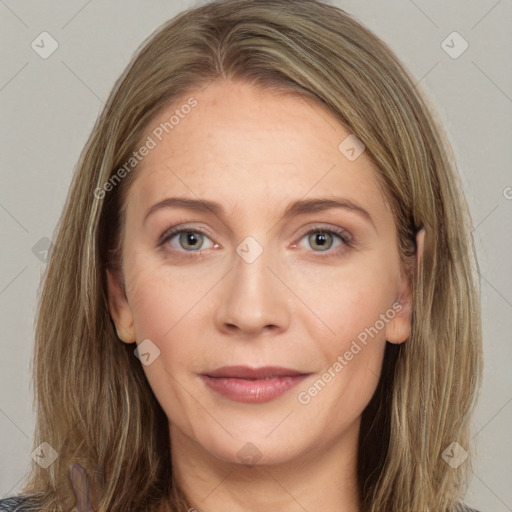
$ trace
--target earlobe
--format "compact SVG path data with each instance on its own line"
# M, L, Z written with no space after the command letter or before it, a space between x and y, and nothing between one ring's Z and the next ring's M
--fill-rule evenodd
M134 343L136 339L133 317L124 290L122 289L118 275L110 269L107 269L107 278L108 294L109 310L116 327L118 338L125 343Z
M407 296L401 296L401 298L394 303L391 309L395 311L395 315L391 321L386 325L386 341L395 344L400 344L406 341L410 337L411 329L411 318L410 295L408 292Z

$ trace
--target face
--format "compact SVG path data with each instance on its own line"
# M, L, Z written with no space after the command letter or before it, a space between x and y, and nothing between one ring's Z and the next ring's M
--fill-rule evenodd
M376 179L376 172L364 151L357 159L357 147L347 141L339 147L350 134L324 107L295 95L280 95L245 84L220 82L190 93L182 102L160 112L146 132L156 143L137 167L137 175L126 198L126 226L123 239L125 294L114 276L109 274L110 309L120 337L127 343L136 342L147 355L143 368L155 395L170 420L171 442L183 442L219 459L232 462L280 463L356 440L360 416L376 389L386 342L401 343L410 335L410 294L399 261L396 224ZM197 103L160 141L154 131L193 95Z

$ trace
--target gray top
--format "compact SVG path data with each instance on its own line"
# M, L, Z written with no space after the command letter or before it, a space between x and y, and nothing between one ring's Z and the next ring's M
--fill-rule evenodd
M19 495L17 496L10 497L0 500L0 512L25 512L27 509L26 505L29 500L29 495Z

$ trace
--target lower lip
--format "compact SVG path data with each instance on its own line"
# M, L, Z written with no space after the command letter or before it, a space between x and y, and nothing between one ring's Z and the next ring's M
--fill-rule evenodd
M285 393L305 379L309 375L286 376L267 379L252 380L237 378L217 378L201 375L201 377L208 387L214 391L235 401L250 403L264 403L277 398Z

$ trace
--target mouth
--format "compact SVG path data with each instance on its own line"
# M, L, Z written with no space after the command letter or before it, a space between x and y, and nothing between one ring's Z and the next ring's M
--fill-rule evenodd
M311 374L302 372L292 369L280 367L269 367L254 368L243 366L227 366L199 375L209 389L230 399L238 402L255 403L264 403L275 399L287 392Z

